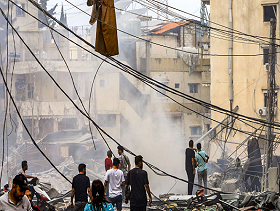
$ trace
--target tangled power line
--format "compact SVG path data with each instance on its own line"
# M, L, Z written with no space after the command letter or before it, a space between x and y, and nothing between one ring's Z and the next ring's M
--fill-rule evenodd
M170 93L186 99L199 105L210 109L217 112L239 118L252 123L264 125L276 128L280 128L280 124L270 123L264 120L246 116L232 112L222 108L200 100L178 91L159 82L145 75L122 63L116 59L112 57L108 57L105 59L98 55L86 49L80 45L74 42L51 27L35 17L19 6L11 0L8 0L12 3L26 13L45 25L52 31L57 33L93 55L98 58L107 63L133 76L141 81L147 85L151 88L172 100L178 104L200 115L205 116L189 108L180 103L169 96L158 90L162 89ZM51 75L42 64L14 27L12 23L8 19L5 15L1 7L0 10L3 16L12 29L13 32L15 32L21 41L29 51L40 66L44 70L54 83L60 90L71 102L77 110L91 122L97 129L103 138L106 143L106 139L103 137L102 133L112 140L118 145L121 144L118 142L105 131L92 119L87 111L82 104L84 111L79 108L77 104L72 100ZM44 153L38 146L34 140L32 136L25 125L20 113L13 98L10 90L5 79L2 68L1 68L0 72L5 85L7 91L19 117L24 127L31 139L33 143L36 147L54 168L58 172L69 182L72 182L56 168ZM32 0L27 0L30 2L37 8L47 16L51 18L61 26L71 33L86 44L94 49L94 46L75 33L59 21L53 17L46 11L41 8L39 4ZM189 183L189 182L183 179L177 177L168 173L145 161L144 161L147 166L155 173L162 176L168 176L173 178L184 182ZM256 136L255 134L248 132L242 131L235 128L231 128L237 131ZM129 35L141 40L146 41L145 39L132 35L128 33L124 32ZM126 148L124 149L132 155L135 156L133 152ZM238 56L251 56L253 55L235 55ZM264 54L255 54L253 56L262 55ZM165 47L170 48L170 47L162 45L161 47ZM69 74L72 73L68 67ZM197 184L193 184L197 186L204 187ZM68 65L64 59L66 67ZM210 188L203 187L210 190L213 190ZM152 43L156 45L161 45L156 43ZM77 89L74 91L78 94ZM211 56L219 56L215 54ZM217 122L216 120L209 118L210 119ZM221 56L228 56L226 55L218 55ZM179 50L177 49L171 48L174 50ZM256 38L262 38L261 36ZM75 86L74 82L72 81L74 86ZM64 56L61 54L62 58ZM82 100L79 98L80 102ZM106 145L110 148L108 144ZM57 45L58 51L59 49Z

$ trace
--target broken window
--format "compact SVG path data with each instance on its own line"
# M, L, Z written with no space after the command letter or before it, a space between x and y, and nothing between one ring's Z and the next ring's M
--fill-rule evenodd
M263 6L263 21L265 22L269 22L271 18L272 18L276 19L277 13L277 9L276 5L270 5L268 6Z
M198 83L191 83L189 84L190 92L191 93L198 93Z
M30 83L28 85L28 99L33 99L34 97L34 84Z
M200 126L193 126L195 127L190 127L191 131L191 135L202 135L202 127Z
M16 16L19 17L25 17L25 12L18 7L16 9ZM25 4L19 4L19 6L23 9L25 9Z

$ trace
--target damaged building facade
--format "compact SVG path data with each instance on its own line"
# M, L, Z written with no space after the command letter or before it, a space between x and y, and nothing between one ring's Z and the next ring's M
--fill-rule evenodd
M208 35L201 36L201 27L199 22L195 21L187 21L183 22L177 22L163 23L151 30L143 37L151 42L147 42L137 41L137 69L165 85L196 98L200 99L206 102L210 102L210 87L211 83L210 72L210 57L202 55L210 53L210 45ZM174 97L176 101L186 106L187 108L180 106L163 94L171 95L163 90L159 90L164 94L153 92L151 94L151 110L156 110L160 104L163 108L164 112L173 119L174 126L180 128L180 134L184 137L186 142L191 139L196 140L209 130L211 122L208 118L203 117L198 114L202 114L207 117L211 117L210 110L202 107L196 104L178 97ZM169 46L173 49L165 48L152 43L158 43L162 45Z

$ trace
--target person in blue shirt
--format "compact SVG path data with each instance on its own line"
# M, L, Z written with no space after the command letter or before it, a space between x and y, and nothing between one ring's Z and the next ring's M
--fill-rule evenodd
M195 159L197 166L198 180L198 184L201 185L202 185L202 181L203 179L204 187L207 187L207 168L206 163L208 163L209 157L205 152L201 150L201 143L198 143L197 146L198 153L196 154ZM204 191L206 195L207 190L205 189Z
M85 205L84 211L114 211L114 208L112 204L106 198L104 192L104 188L103 183L99 180L94 180L92 183L91 191L90 194L91 202Z

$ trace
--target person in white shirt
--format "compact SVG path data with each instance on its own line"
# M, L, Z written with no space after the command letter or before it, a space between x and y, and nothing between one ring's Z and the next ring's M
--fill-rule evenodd
M105 177L105 181L104 185L105 191L109 183L109 195L108 200L111 201L114 206L116 206L117 210L120 211L122 210L122 190L121 186L123 186L125 185L125 181L123 172L120 170L119 169L120 165L120 161L118 158L114 158L113 161L113 168L107 171Z
M13 183L12 188L10 192L6 193L0 197L0 211L6 211L10 210L21 211L32 211L32 208L30 203L26 195L25 194L26 190L28 190L27 180L25 176L22 174L17 174L13 180Z

